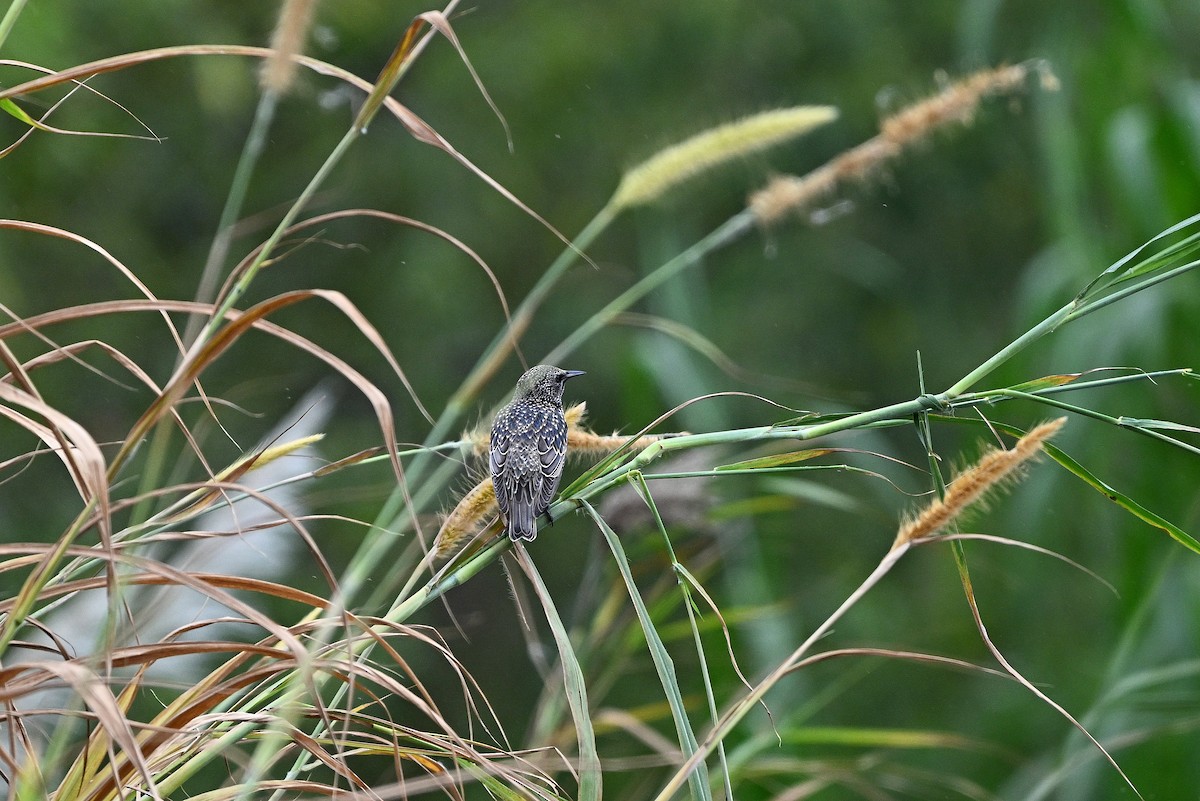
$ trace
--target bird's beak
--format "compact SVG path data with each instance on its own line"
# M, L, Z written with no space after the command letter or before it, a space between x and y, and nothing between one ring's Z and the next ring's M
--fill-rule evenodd
M569 370L565 372L564 381L571 378L584 375L586 374L586 371Z

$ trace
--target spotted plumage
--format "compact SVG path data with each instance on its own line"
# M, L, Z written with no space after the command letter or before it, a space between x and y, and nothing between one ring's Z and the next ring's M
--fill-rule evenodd
M583 371L567 371L548 365L539 365L530 369L519 378L512 401L497 414L491 429L489 464L497 501L510 539L534 540L537 533L536 518L548 508L557 490L565 461L567 432L562 403L565 382Z

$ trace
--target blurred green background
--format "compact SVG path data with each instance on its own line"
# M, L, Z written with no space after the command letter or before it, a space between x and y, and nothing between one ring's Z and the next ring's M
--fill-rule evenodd
M633 432L684 399L724 389L758 393L792 409L866 409L919 395L917 352L928 389L944 389L1070 297L1105 266L1200 207L1200 6L1190 0L892 3L777 0L673 3L475 2L453 18L461 43L511 127L514 150L451 46L435 41L394 95L566 236L576 233L609 198L623 170L678 139L745 114L789 104L836 105L840 120L797 142L732 164L618 220L559 286L522 344L531 363L631 282L724 221L773 173L804 173L875 133L880 118L981 67L1046 58L1062 87L988 102L970 128L937 134L872 185L843 193L840 214L821 226L798 221L748 237L675 280L637 309L695 327L743 370L732 376L666 335L634 326L608 328L562 366L589 371L567 394L587 401L595 430ZM1200 784L1200 681L1186 668L1200 658L1200 561L1053 465L1043 464L971 526L1059 551L1112 581L1118 594L1056 561L986 544L968 549L988 630L1013 664L1079 717L1117 684L1153 667L1178 666L1183 677L1119 697L1088 721L1149 798L1192 798ZM256 62L212 57L171 60L98 77L89 84L123 105L165 141L36 135L0 163L0 215L69 229L104 246L162 298L191 299L257 99ZM723 608L757 609L733 634L744 670L756 677L812 630L874 566L927 477L864 460L900 485L839 473L786 481L729 479L704 485L715 506L706 536L727 537L726 558L706 579ZM260 276L241 306L296 287L342 290L378 328L430 410L439 410L504 321L488 278L468 259L435 237L375 220L339 221ZM835 662L808 670L768 699L778 724L944 729L1000 745L1002 752L942 750L904 755L911 768L967 777L985 797L1026 798L1071 755L1093 755L1062 719L1011 682L889 662ZM454 234L487 261L515 305L562 247L553 235L442 153L415 141L383 114L323 188L311 212L366 206L409 216ZM134 50L186 43L266 44L276 3L30 2L0 56L56 69ZM1012 361L988 386L1098 367L1200 367L1200 276L1190 275L1084 319ZM987 663L947 548L915 553L836 630L836 644L922 649ZM274 125L231 256L238 258L264 238L343 133L362 98L329 79L303 72ZM494 568L448 598L465 639L440 609L431 613L519 741L543 682L530 663L501 572ZM1059 444L1103 479L1196 536L1200 531L1200 462L1194 457L1093 421L1073 419ZM16 316L132 294L129 285L95 255L70 243L8 231L0 233L0 302ZM239 342L207 376L206 389L251 411L222 419L247 448L329 369L264 336ZM372 80L420 4L340 1L320 4L307 52ZM402 441L419 442L429 429L385 363L335 310L309 302L274 318L336 352L392 394ZM150 398L145 390L122 390L76 369L46 370L40 391L103 440L120 439ZM75 511L54 502L71 490L60 470L45 460L11 481L0 517L10 540L53 537ZM1073 400L1111 414L1199 423L1197 383L1174 380L1096 392ZM582 520L562 521L532 551L566 608L594 555L596 533ZM385 465L331 477L310 491L312 508L370 520L394 483ZM165 380L177 355L158 320L143 314L88 324ZM321 454L332 460L379 442L369 406L343 385ZM721 399L691 407L664 430L763 425L788 415L756 401ZM61 128L141 133L134 120L107 102L79 93L51 118ZM1130 798L1115 772L1093 757L1051 790L1054 798ZM833 442L926 463L911 429ZM975 429L941 427L934 442L950 467L978 453ZM353 554L359 530L329 522L312 528L336 566ZM655 700L649 664L635 663L643 685L622 681L608 702L629 707ZM513 359L478 406L477 418L507 395L521 367ZM1014 403L988 413L1021 427L1048 416L1049 410ZM792 756L853 759L858 749L786 746ZM743 798L770 797L787 784L779 776L748 785ZM31 446L6 427L6 458ZM2 66L0 84L28 80L28 70ZM11 143L24 129L4 116L0 140ZM61 92L26 102L34 114ZM747 728L770 732L765 714Z

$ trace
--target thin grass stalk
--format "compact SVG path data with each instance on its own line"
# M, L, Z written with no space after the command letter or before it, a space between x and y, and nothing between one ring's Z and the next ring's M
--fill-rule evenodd
M1166 262L1174 259L1186 257L1200 248L1200 232L1194 233L1177 242L1171 244L1130 266L1134 259L1153 244L1200 222L1200 212L1176 223L1153 237L1110 266L1088 284L1079 295L1086 297L1090 297L1106 289L1147 272L1155 272Z
M544 361L548 363L558 363L620 314L665 282L686 268L693 266L712 253L730 244L755 227L756 218L750 210L744 210L731 217L706 236L638 281L593 315L547 354Z
M986 648L1009 675L1039 699L1051 707L1069 722L1099 751L1139 799L1144 801L1144 797L1129 777L1104 746L1078 721L1063 707L1048 696L1013 667L994 643L988 634L978 607L967 564L963 541L955 540L950 543L963 590L974 621Z
M1170 270L1148 276L1137 284L1111 293L1100 298L1090 301L1070 314L1065 322L1073 320L1117 302L1150 287L1176 277L1197 268L1200 264L1200 260L1183 264Z
M1086 389L1117 385L1143 380L1149 380L1153 383L1155 378L1179 376L1198 376L1193 368L1176 368L1153 371L1141 371L1127 375L1083 381L1077 381L1058 386L1043 388L1032 394L1043 396ZM990 395L991 391L977 393L981 398Z
M563 673L563 686L576 730L579 750L579 800L584 801L600 801L602 790L602 773L588 701L585 677L569 635L550 594L534 564L524 548L516 548L518 561L540 601L557 648Z
M633 605L646 640L648 650L662 686L675 724L677 738L685 759L690 759L698 753L698 743L688 716L673 661L656 629L635 582L628 560L616 534L590 504L584 501L582 507L605 537L626 587L630 600ZM699 801L711 801L712 797L708 779L707 767L702 759L698 759L688 780L693 798Z
M235 224L239 218L257 165L265 145L278 104L279 94L265 87L257 105L251 126L241 152L222 211L217 224L217 230L209 249L197 288L195 300L209 304L214 298L220 271L226 260L232 240ZM189 345L193 342L200 324L198 317L191 317L184 334L184 342Z
M719 719L714 692L696 617L695 605L688 582L682 577L687 570L678 560L658 508L649 489L644 475L639 472L633 475L634 485L653 515L656 527L665 545L679 589L683 596L683 605L687 614L688 622L697 656L697 662L704 687L711 723L715 727ZM723 741L717 749L726 799L734 799L731 781L731 774Z
M1121 678L1132 668L1131 661L1138 636L1144 636L1166 582L1170 570L1176 563L1177 551L1169 550L1146 591L1122 628L1118 645L1108 662L1101 683L1101 693L1087 712L1080 717L1080 724L1090 730L1107 713L1111 713L1111 707L1128 695L1153 684L1161 678L1174 679L1182 678L1193 679L1200 666L1197 660L1159 669L1134 673L1132 677ZM1028 792L1026 801L1041 801L1055 791L1070 772L1073 762L1096 757L1095 749L1090 747L1085 753L1072 753L1071 744L1085 740L1074 730L1064 738L1057 768L1048 774ZM1129 681L1136 676L1138 681Z
M55 576L54 570L75 540L82 532L99 505L99 500L94 495L87 502L62 537L58 539L53 550L35 567L33 572L23 584L14 601L14 605L0 626L0 659L4 656L9 646L34 607L42 591Z
M737 724L762 701L768 691L787 675L814 644L824 637L841 618L881 580L910 548L913 543L906 543L886 554L875 569L842 603L791 655L750 691L733 705L700 744L698 750L676 772L655 797L654 801L670 801L718 744L723 741Z
M0 21L0 45L1 47L9 35L26 3L26 0L12 0L4 16Z
M1080 298L1075 298L1016 339L969 373L949 388L944 394L947 399L957 398L1010 359L1063 324L1079 306L1081 302Z
M1139 272L1138 265L1130 268L1135 278L1119 271L1148 246L1188 226L1200 221L1200 215L1195 215L1162 232L1108 268L1087 285L1075 298L1029 330L948 389L945 394L951 399L960 395L1026 347L1065 324L1163 281L1168 280L1200 266L1200 262L1194 261L1164 271L1162 262L1178 254L1190 253L1200 235L1195 233L1183 241L1145 259L1142 263L1152 265L1144 272ZM1128 280L1137 281L1134 285L1100 297L1095 296L1108 287ZM1106 276L1110 277L1109 283L1102 283Z
M1056 408L1072 412L1107 423L1111 425L1141 434L1200 456L1200 447L1191 444L1162 433L1154 428L1142 425L1123 417L1115 417L1080 406L1015 390L996 390L993 395L1033 401Z

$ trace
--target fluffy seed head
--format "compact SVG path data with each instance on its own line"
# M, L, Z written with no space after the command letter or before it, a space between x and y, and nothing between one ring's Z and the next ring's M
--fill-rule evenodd
M677 185L698 174L724 163L796 137L837 117L836 109L825 106L803 106L767 111L710 129L659 152L626 173L613 197L612 205L617 208L626 208L654 201Z
M1066 422L1066 417L1061 417L1042 424L1030 430L1010 450L996 449L990 450L973 465L961 473L947 486L944 498L934 500L916 515L902 523L892 546L893 550L908 542L936 534L952 523L957 516L984 497L986 493L1012 477L1027 463L1039 454L1045 441L1057 433Z
M281 10L271 43L274 53L264 62L261 74L261 84L264 89L279 94L285 93L293 83L296 67L293 57L301 52L312 21L316 0L285 0Z
M880 134L847 151L805 176L778 176L750 197L749 206L761 225L771 225L791 214L808 212L831 196L835 190L848 184L865 183L878 179L889 164L902 154L937 131L953 125L970 125L983 100L990 96L1015 94L1023 89L1031 72L1037 72L1042 90L1052 91L1057 88L1057 81L1044 62L1030 62L980 71L951 84L935 95L905 108L883 121Z

